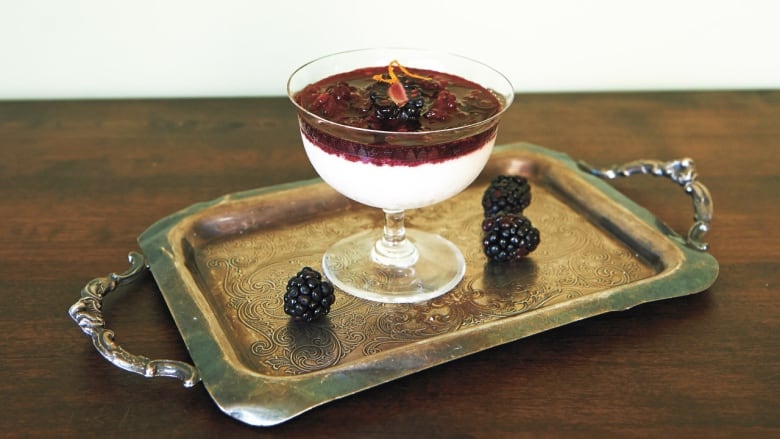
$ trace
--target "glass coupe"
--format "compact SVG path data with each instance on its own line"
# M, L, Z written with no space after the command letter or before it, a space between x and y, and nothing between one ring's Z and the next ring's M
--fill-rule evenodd
M502 74L484 64L461 56L433 51L406 49L364 49L328 55L301 66L288 78L287 93L297 110L302 140L309 160L321 178L336 191L355 201L384 211L384 228L376 230L368 230L340 240L327 249L322 260L324 275L336 286L345 292L369 300L391 303L409 303L432 299L453 289L465 274L465 258L456 246L437 234L404 227L405 211L439 203L461 192L477 178L491 155L495 140L500 117L513 101L513 86ZM400 132L358 127L330 120L304 107L296 97L307 86L332 76L359 69L392 65L395 59L411 70L442 72L468 80L488 90L501 105L494 114L484 119L454 127Z

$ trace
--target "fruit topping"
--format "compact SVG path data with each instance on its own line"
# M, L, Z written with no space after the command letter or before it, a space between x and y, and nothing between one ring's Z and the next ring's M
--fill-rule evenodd
M283 298L284 302L284 312L297 321L311 322L327 315L330 311L331 306L335 301L334 289L330 283L322 279L322 275L311 267L305 267L288 281L286 291Z
M354 127L393 132L431 131L458 127L480 122L498 113L503 105L492 92L477 84L460 77L432 70L407 68L394 60L386 67L368 67L331 76L309 85L294 96L295 101L307 110L330 121Z
M408 96L406 92L405 88L401 82L396 82L388 87L387 92L388 97L391 99L396 106L401 107L405 105L409 100Z
M520 214L501 214L484 219L482 223L483 235L483 249L485 254L490 260L503 262L519 260L535 250L540 242L540 231L534 227L529 219Z
M426 104L426 100L421 83L428 81L433 81L431 77L416 74L411 72L397 61L392 61L387 68L387 76L380 74L376 74L371 77L378 82L371 87L369 96L377 118L382 124L383 128L393 131L415 131L420 128L419 119ZM394 71L397 67L401 72L400 76Z
M526 178L520 176L500 175L494 178L483 194L482 203L484 214L487 217L496 215L500 213L510 214L516 214L521 213L531 203L531 188Z

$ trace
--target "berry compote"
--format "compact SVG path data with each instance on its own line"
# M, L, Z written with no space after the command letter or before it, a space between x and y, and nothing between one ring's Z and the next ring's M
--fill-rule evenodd
M331 76L309 85L294 96L295 101L303 108L330 121L359 128L395 132L440 130L460 127L480 122L493 116L501 110L502 105L496 96L484 87L455 75L424 69L405 68L396 60L388 66L363 68Z

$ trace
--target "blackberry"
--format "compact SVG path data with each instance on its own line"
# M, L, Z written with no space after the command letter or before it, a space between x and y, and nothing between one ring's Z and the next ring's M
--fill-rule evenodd
M521 259L536 249L540 242L540 231L534 227L528 218L520 214L502 214L484 219L482 223L483 235L483 249L486 256L493 261L512 261Z
M398 118L405 120L419 120L421 110L425 104L424 98L421 96L415 98L411 98L408 102L399 109Z
M378 120L388 120L398 118L399 109L391 99L374 91L372 91L369 95L370 100L376 116Z
M413 131L419 128L419 119L425 106L425 99L419 87L413 83L404 83L404 87L408 100L404 105L399 106L391 99L387 95L387 88L384 83L375 87L369 92L369 98L376 118L381 124L381 129L392 131Z
M500 175L493 179L489 186L483 194L482 203L485 217L493 216L500 213L511 214L520 214L531 203L531 188L526 178L520 176Z
M329 313L331 306L335 301L334 289L330 283L322 279L322 275L318 272L310 267L305 267L288 281L286 292L284 295L284 312L292 317L294 320L310 322L320 318Z

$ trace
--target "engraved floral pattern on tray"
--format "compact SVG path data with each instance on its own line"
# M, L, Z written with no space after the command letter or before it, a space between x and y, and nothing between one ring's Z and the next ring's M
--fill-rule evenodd
M220 321L230 337L235 351L247 367L267 375L297 375L319 370L398 348L449 332L465 330L485 323L531 311L559 302L633 282L653 275L655 271L623 244L592 224L540 184L534 185L534 200L525 213L541 231L542 241L538 249L528 258L516 264L487 264L480 245L482 215L479 204L484 185L473 186L452 200L439 205L409 212L408 226L437 231L458 245L464 253L468 266L465 278L455 290L434 300L418 304L381 304L358 299L339 292L333 309L326 319L309 324L293 323L282 311L281 299L288 279L306 264L319 269L321 255L328 244L357 231L380 226L377 211L356 206L344 212L330 214L268 233L260 232L217 242L199 250L197 259L203 280L213 295L209 299L215 308L221 310Z

